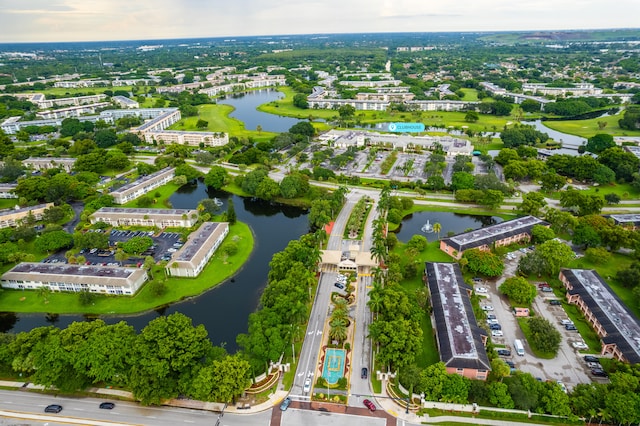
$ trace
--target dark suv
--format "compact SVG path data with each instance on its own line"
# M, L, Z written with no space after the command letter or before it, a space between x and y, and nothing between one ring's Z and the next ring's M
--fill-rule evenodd
M511 356L511 351L507 349L497 349L497 354L500 356Z
M368 375L368 369L366 368L362 368L361 371L361 378L363 379L367 379Z
M51 404L53 405L49 405L44 409L45 413L59 413L62 411L63 407L61 405L55 404Z

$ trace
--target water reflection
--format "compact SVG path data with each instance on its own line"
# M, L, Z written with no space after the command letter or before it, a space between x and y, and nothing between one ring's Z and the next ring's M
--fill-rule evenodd
M425 211L412 214L404 218L400 226L396 231L399 240L406 243L413 235L418 234L425 236L430 241L438 240L438 234L434 232L425 234L421 229L428 221L432 227L436 222L442 226L439 234L440 238L446 237L448 233L458 234L465 231L470 228L475 229L488 226L502 222L502 218L495 216L471 215L447 212L432 212Z
M251 91L251 92L236 94L219 101L218 103L232 105L235 109L229 116L237 119L243 122L247 130L255 130L260 126L263 131L274 132L287 132L293 125L297 124L300 120L293 118L280 116L256 110L260 105L275 101L284 97L284 93L271 89Z

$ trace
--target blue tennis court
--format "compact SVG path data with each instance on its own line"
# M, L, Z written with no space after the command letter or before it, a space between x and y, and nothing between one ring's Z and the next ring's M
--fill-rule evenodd
M327 381L327 383L332 385L337 383L340 378L344 376L346 352L344 349L328 348L325 351L325 357L323 367L322 377Z

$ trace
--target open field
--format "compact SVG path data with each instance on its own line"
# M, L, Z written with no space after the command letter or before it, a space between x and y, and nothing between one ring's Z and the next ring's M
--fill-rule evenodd
M465 94L462 100L471 102L478 101L477 93L478 93L476 89L465 88L461 88L463 89L459 89Z
M587 138L589 138L599 133L609 134L615 136L640 136L640 130L633 131L619 128L618 122L622 117L621 113L620 115L609 116L586 120L551 121L545 121L544 125L554 130ZM607 122L605 129L599 129L598 122Z

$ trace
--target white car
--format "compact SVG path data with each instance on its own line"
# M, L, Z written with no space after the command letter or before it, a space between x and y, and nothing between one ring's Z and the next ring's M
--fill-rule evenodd
M501 330L492 330L491 335L492 333L492 337L503 337L503 331Z
M310 392L311 388L311 379L309 378L307 378L304 383L303 390L304 393L306 393Z
M483 311L493 311L494 309L495 308L491 305L485 305L481 306L481 308Z
M556 383L560 386L561 390L565 393L569 392L568 391L566 386L562 381L558 380Z
M573 342L572 345L575 349L579 349L580 350L584 349L588 349L588 347L585 343L581 341L576 341L578 342Z
M484 287L478 287L475 289L476 293L488 293L488 289Z
M561 324L566 326L567 325L574 325L573 321L569 319L563 319L562 321L561 319Z

